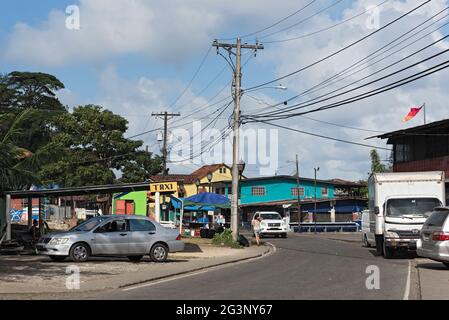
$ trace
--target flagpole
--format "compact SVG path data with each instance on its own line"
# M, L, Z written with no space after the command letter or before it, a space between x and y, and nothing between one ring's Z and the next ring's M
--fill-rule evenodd
M426 103L424 103L423 106L423 110L424 112L423 111L424 120L424 124L426 124Z

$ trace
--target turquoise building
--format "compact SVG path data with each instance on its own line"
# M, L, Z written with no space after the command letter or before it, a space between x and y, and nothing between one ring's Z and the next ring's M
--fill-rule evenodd
M315 205L316 207L317 221L331 221L330 212L333 208L336 214L335 221L350 221L354 220L354 213L359 212L365 208L367 200L359 191L364 186L358 183L340 180L336 179L332 180L316 180L316 188L314 179L299 177L299 189L296 176L281 175L267 177L249 178L243 179L240 183L240 195L241 221L249 221L255 211L276 211L283 215L288 215L292 217L292 221L297 221L298 217L298 196L299 196L301 207L301 221L310 221L313 217L310 215L315 212ZM230 197L232 193L231 185L231 181L223 181L225 182L213 184L215 192ZM315 202L315 191L316 193L316 205Z

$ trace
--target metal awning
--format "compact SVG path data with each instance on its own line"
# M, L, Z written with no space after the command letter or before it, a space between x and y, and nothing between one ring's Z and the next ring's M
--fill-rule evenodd
M151 181L136 183L92 186L78 187L54 189L33 190L15 191L10 191L4 192L6 199L6 211L5 209L7 229L6 236L7 241L11 239L11 219L10 212L12 199L22 199L26 198L30 199L37 198L70 196L77 196L97 194L110 194L122 192L145 191L149 191Z
M69 188L51 189L35 190L13 191L9 191L5 192L6 196L10 195L11 199L32 198L54 197L69 196L74 196L96 194L109 194L121 192L146 191L149 190L150 182L143 182L141 183L121 184L103 185L95 186L75 187Z

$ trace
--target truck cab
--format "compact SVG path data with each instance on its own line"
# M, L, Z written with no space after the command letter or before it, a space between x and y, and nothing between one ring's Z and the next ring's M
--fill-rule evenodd
M382 255L386 258L391 258L395 252L401 251L416 250L416 244L419 239L421 229L429 214L437 207L445 206L445 180L443 172L402 172L400 173L376 173L371 176L368 184L370 219L370 233L374 234L376 247L378 254Z
M384 219L383 228L383 246L382 250L385 257L388 258L394 254L394 251L403 250L416 250L416 243L420 236L421 229L428 216L436 207L440 207L442 203L437 197L426 197L408 196L406 197L387 197L385 204L383 219Z

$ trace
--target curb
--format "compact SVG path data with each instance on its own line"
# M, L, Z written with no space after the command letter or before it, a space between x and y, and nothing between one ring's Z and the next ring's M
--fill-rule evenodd
M200 271L214 268L227 265L246 261L261 258L269 255L275 252L275 247L271 244L264 252L251 256L232 260L221 263L213 264L208 266L202 267L197 268L186 271L175 273L168 275L153 278L145 280L143 280L128 284L119 286L111 289L123 289L134 286L142 284L169 278L178 276L182 275L186 275Z
M131 283L115 286L109 286L98 289L84 290L77 290L73 292L63 291L39 292L41 293L33 292L15 292L1 293L1 295L38 295L36 294L45 295L56 295L60 294L69 295L73 293L78 294L85 294L100 292L108 290L123 289L137 285L151 282L178 276L182 275L186 275L200 271L228 265L232 264L251 260L255 259L259 259L269 255L276 251L276 247L270 243L264 251L260 253L246 257L231 260L202 267L192 269L167 275L157 277L138 281Z

